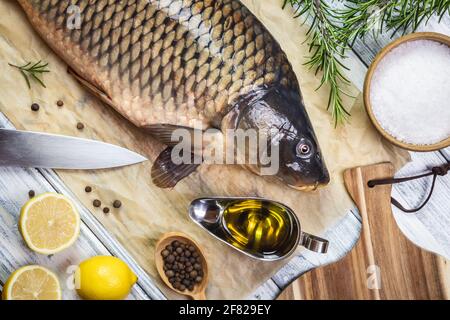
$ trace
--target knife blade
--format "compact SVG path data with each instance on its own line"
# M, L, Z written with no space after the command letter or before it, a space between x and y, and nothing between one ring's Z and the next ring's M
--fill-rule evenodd
M120 167L142 162L148 159L136 153L124 148L114 145L98 141L61 135L5 129L0 129L0 166L27 167L59 169L99 169Z

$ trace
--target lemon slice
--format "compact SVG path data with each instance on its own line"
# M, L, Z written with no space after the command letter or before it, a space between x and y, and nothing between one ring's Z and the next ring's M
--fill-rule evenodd
M62 195L54 193L45 193L29 200L22 208L19 223L19 229L26 243L31 250L39 253L48 255L57 253L71 246L76 240L79 234L80 224L80 217L73 203L66 197Z
M7 281L3 290L2 299L5 300L61 300L61 290L59 281L56 275L46 268L39 266L34 265L23 267L14 272Z

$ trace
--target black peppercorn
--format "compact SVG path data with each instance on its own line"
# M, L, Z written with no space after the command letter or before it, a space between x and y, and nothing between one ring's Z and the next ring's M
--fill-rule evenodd
M37 112L40 108L39 104L35 103L34 102L31 106L31 110Z
M97 199L96 198L93 202L93 206L96 207L100 207L101 205L101 201Z
M175 260L175 256L171 255L169 255L166 260L168 263L173 263Z
M167 257L170 253L167 249L165 251L164 249L161 253L161 254L163 257Z
M169 278L174 276L175 275L173 271L171 270L170 270L166 271L167 278L168 276Z
M113 203L113 207L116 208L120 208L122 204L120 200L115 200Z

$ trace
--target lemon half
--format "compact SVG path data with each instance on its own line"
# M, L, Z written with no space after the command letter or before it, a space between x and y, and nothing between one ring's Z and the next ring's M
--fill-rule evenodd
M48 255L57 253L71 246L76 240L79 234L80 226L80 217L73 203L64 195L53 193L45 193L29 200L22 208L19 223L19 229L26 243L31 250L39 253Z
M23 267L11 274L3 289L2 298L4 300L61 300L61 290L59 281L56 275L49 270L40 266L32 265Z

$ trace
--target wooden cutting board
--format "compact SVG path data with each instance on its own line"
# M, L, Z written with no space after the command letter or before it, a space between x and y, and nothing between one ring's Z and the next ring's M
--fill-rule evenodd
M332 265L315 270L303 276L280 296L280 299L296 298L301 299L368 299L372 300L389 299L449 299L450 269L446 260L416 246L405 237L397 226L391 210L391 185L369 188L366 183L370 180L390 177L394 176L394 167L389 163L380 164L350 169L344 172L344 179L347 190L359 208L362 219L363 228L360 240L350 254L340 261Z

